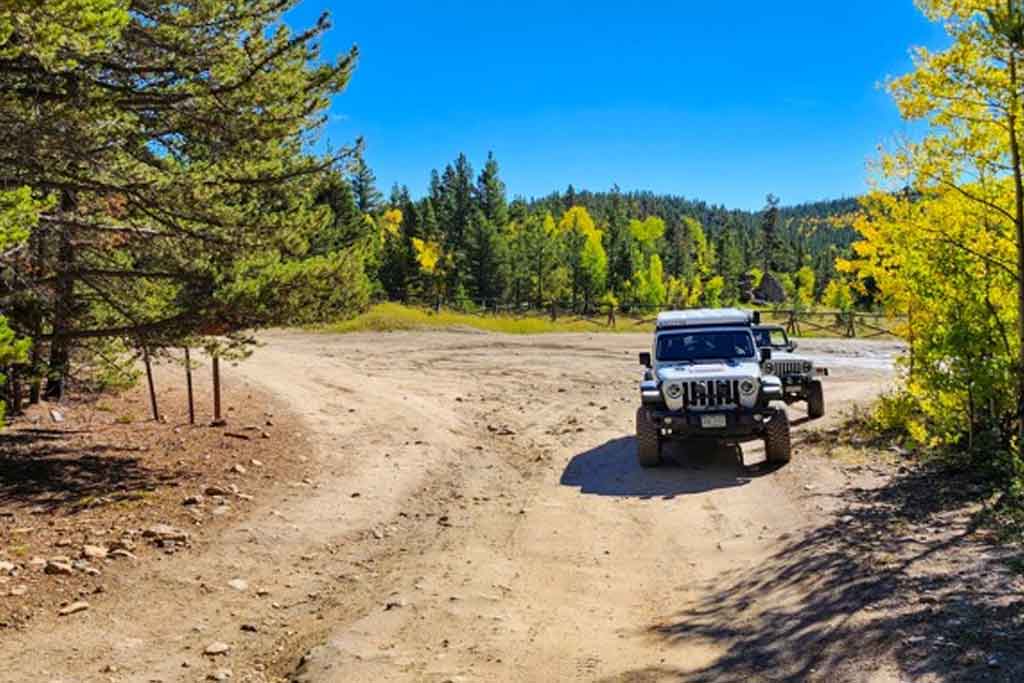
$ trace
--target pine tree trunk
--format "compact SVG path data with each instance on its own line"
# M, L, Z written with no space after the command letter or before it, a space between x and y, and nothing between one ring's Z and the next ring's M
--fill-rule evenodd
M31 376L29 390L29 403L34 406L41 401L41 380L42 352L40 343L34 342L30 354L30 368ZM45 241L38 235L34 235L29 238L34 239L35 243L33 251L35 262L36 272L40 272L45 255ZM42 318L42 313L37 305L33 310L31 325L34 338L39 339L43 335Z
M53 337L51 343L47 382L44 394L45 400L56 401L63 399L70 360L70 321L74 308L74 279L72 274L75 258L72 227L66 223L61 226L57 265L57 282L55 290L53 329ZM73 213L76 207L76 200L70 191L63 191L60 209L65 215Z

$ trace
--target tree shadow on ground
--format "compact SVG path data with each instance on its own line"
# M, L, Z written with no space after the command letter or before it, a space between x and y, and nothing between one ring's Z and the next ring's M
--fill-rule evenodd
M845 508L835 519L800 538L782 539L782 548L765 563L717 577L700 604L690 605L650 629L648 635L674 646L701 646L721 651L714 663L695 671L670 671L662 666L628 672L613 680L677 679L697 683L759 680L782 681L863 681L885 661L896 667L900 678L952 681L1024 681L1024 637L1020 625L1024 600L1009 571L996 557L1003 552L982 539L969 512L980 491L972 482L931 471L906 473L878 489L851 489L840 494Z
M578 487L582 494L606 496L670 499L674 497L745 485L753 478L770 473L775 469L764 465L744 466L740 446L722 444L710 441L682 444L670 443L663 445L664 464L658 468L644 469L637 462L635 437L625 437L609 441L598 447L574 456L563 472L559 483L565 486Z
M25 429L0 435L0 506L7 508L27 508L50 512L62 507L73 513L90 505L139 496L141 492L154 490L162 483L175 477L172 473L147 467L139 458L125 455L133 450L107 443L82 443L76 437L87 435L88 431L65 431L34 429Z

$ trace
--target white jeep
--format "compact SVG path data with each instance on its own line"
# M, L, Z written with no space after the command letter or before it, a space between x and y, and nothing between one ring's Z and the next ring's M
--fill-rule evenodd
M647 369L641 388L641 404L635 416L639 463L646 468L660 464L662 443L669 439L680 440L709 439L736 442L764 439L767 460L772 463L786 463L792 458L788 416L784 408L773 404L785 400L782 382L778 377L763 370L763 364L771 360L772 348L758 348L752 328L759 320L758 314L736 309L700 309L664 312L658 316L652 352L640 353L640 361Z
M827 368L818 367L809 359L792 354L797 349L797 343L789 339L784 328L778 325L755 325L753 329L755 340L760 348L771 348L774 356L762 364L762 369L765 373L779 377L783 385L784 401L789 404L806 400L808 417L817 419L825 415L823 387L821 378L830 375Z

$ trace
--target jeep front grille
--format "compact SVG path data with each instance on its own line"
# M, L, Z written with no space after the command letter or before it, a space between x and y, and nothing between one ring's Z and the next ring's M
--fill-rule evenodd
M736 407L739 403L739 380L703 380L699 381L684 382L682 386L683 394L683 402L685 407L704 407L708 408L725 407Z
M804 374L803 365L805 361L795 360L771 360L774 370L774 374L778 376L795 375Z

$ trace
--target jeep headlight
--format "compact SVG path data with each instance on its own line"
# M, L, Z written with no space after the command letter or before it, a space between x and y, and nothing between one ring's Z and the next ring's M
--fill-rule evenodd
M681 384L671 383L666 385L666 394L669 398L673 399L677 399L681 397L682 393L682 389Z
M763 371L767 374L774 374L774 365L772 361L767 361L762 365Z
M806 373L810 373L813 367L812 363L809 361L804 361L803 366L803 372Z
M750 379L746 379L740 382L739 388L742 394L748 396L752 394L756 391L756 386L754 382Z

